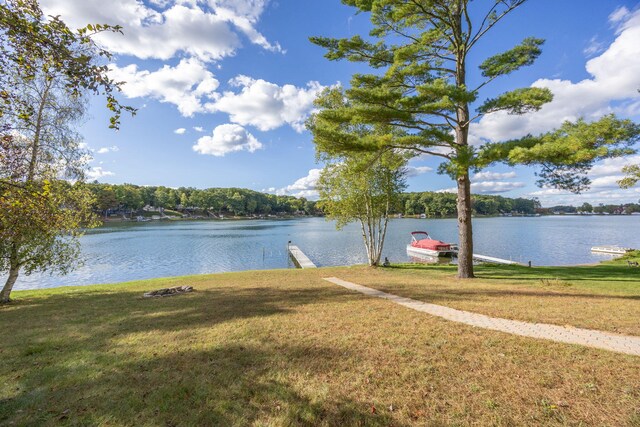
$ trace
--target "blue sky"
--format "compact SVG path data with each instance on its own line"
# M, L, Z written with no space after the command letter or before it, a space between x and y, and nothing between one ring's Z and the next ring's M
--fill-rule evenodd
M98 41L117 55L112 67L113 77L125 81L123 101L140 109L136 118L124 118L120 132L107 129L108 115L100 99L93 100L88 118L80 130L93 153L90 174L101 182L194 187L236 187L312 197L318 171L311 136L302 126L311 109L313 97L322 88L340 83L347 86L353 73L368 71L362 64L326 61L323 50L308 42L310 36L346 37L369 32L369 17L335 0L310 1L292 0L110 0L108 9L99 0L41 0L45 13L60 16L73 27L92 23L122 24L125 34L102 37ZM499 114L489 115L471 129L472 141L497 140L552 130L566 120L581 117L592 120L610 112L640 120L640 14L637 1L531 0L498 25L472 55L469 62L471 84L477 64L485 57L507 49L529 35L546 39L543 54L534 65L493 83L482 95L488 97L513 88L534 85L548 87L555 93L555 100L533 116L515 118ZM589 202L638 202L640 189L620 190L615 184L624 163L640 161L639 156L627 160L615 159L599 164L592 173L593 188L581 196L535 187L534 169L493 167L473 177L473 192L517 197L537 197L546 205ZM455 185L448 177L435 174L439 159L422 157L411 162L410 191L447 190ZM474 8L481 8L484 1L474 1Z

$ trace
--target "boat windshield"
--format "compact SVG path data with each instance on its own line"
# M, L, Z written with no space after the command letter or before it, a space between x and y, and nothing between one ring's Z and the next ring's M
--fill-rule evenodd
M415 242L416 241L424 239L430 239L430 237L427 232L421 231L411 232L412 238Z

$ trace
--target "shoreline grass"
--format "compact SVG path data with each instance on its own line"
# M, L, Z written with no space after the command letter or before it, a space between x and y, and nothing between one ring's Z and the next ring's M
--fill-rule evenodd
M599 324L594 312L581 310L583 299L603 300L618 330L635 330L621 319L628 309L638 313L640 284L621 264L573 271L504 268L493 266L479 268L479 280L453 282L454 270L447 267L372 269L363 267L304 270L271 270L146 280L114 285L100 285L15 292L16 303L0 308L0 328L4 332L0 348L0 424L5 425L309 425L640 425L640 381L639 358L594 349L513 336L449 322L344 290L320 279L332 275L366 285L387 286L395 293L417 293L442 303L518 313L521 309L542 319L560 315L557 308L562 302L565 312L580 310L577 320ZM195 286L195 293L153 300L142 298L143 291L186 284ZM533 297L545 304L529 307ZM533 288L535 296L522 295Z

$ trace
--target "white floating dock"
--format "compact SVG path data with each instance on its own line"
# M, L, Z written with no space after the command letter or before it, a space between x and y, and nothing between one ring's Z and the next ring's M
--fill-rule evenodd
M500 264L513 265L519 265L524 266L525 264L519 262L508 260L477 254L473 254L473 259L480 261Z
M298 267L303 269L312 268L317 268L315 264L295 245L288 244L288 250L290 255Z
M527 264L510 260L503 259L474 253L472 256L474 260L484 262L509 265L514 265L527 266ZM456 256L458 255L458 249L456 249L453 251ZM457 248L457 245L451 245L453 246Z
M599 246L595 246L591 248L591 251L594 252L604 253L618 255L624 255L628 252L632 251L634 249L621 247L617 245L601 245Z

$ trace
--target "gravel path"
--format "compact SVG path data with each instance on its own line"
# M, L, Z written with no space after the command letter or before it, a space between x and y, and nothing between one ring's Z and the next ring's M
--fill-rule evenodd
M387 293L332 277L325 280L348 289L362 293L369 296L383 298L403 306L452 321L486 329L499 331L521 336L550 340L565 343L582 345L632 355L640 356L640 337L620 335L593 330L538 323L531 323L500 318L496 318L471 312L454 309L444 306L427 303Z

